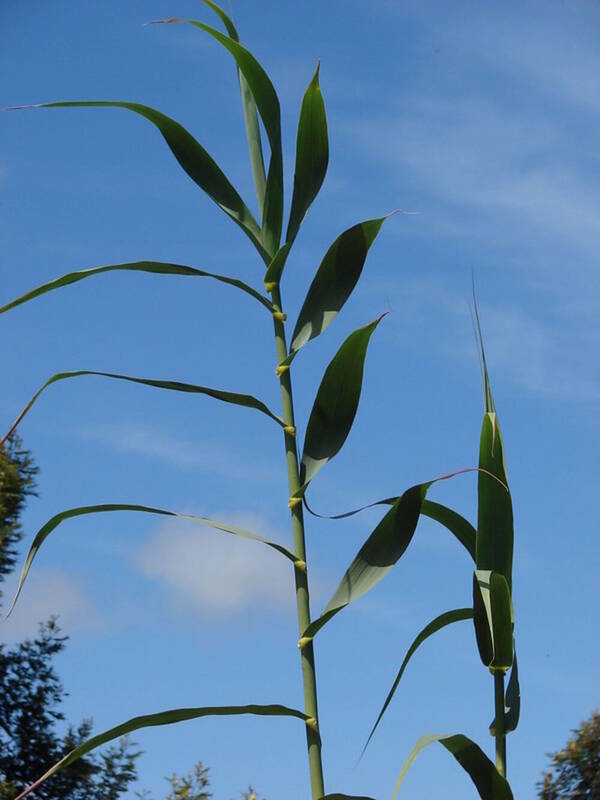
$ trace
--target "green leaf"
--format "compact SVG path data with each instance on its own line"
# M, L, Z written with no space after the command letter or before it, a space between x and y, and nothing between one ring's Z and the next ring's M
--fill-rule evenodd
M244 76L237 66L238 79L240 87L246 132L250 155L251 164L258 202L262 214L264 202L266 182L264 162L261 139L256 106L252 93ZM240 38L232 21L218 5L210 0L204 0L205 4L209 7L220 17L229 35L234 41L239 42Z
M505 466L503 442L495 412L486 412L483 421L480 443L479 466L484 472L480 472L478 480L478 517L476 559L478 569L498 572L505 577L510 588L512 581L513 538L513 513L510 493L498 481L508 486Z
M35 394L19 415L6 435L0 441L0 447L15 429L37 400L43 391L52 384L62 380L83 376L97 376L126 381L138 384L187 393L203 394L221 401L257 410L268 416L281 426L285 426L284 421L276 415L261 401L250 395L219 390L208 387L172 381L148 379L98 371L81 370L58 373L49 378Z
M364 796L351 796L343 794L336 793L334 794L329 794L324 796L319 800L372 800L374 799Z
M304 721L309 718L301 711L278 704L268 705L221 706L175 709L134 718L92 737L74 749L65 756L36 781L19 794L15 800L20 800L39 787L54 774L64 769L94 749L102 745L140 729L177 723L208 716L236 716L248 714L262 716L294 717Z
M271 312L275 310L273 304L259 292L240 280L178 264L152 261L139 261L104 266L76 271L65 274L47 283L41 285L10 302L0 308L0 314L48 292L77 282L89 277L106 272L117 271L138 271L159 274L212 278L223 283L237 287L257 300Z
M350 295L360 276L369 249L386 218L384 217L357 224L340 235L327 251L316 273L298 317L292 337L289 360L309 341L322 333L337 315Z
M309 419L306 432L301 467L300 480L304 489L318 472L342 447L351 429L358 407L361 392L365 357L370 338L382 317L353 332L344 342L326 369L317 393Z
M320 189L326 174L329 156L328 134L325 107L319 84L319 64L305 94L301 106L297 135L294 185L290 216L286 236L286 242L293 242L305 215Z
M408 663L415 652L425 640L441 629L453 623L473 618L473 610L470 608L461 608L446 612L438 616L421 631L410 646L405 656L398 673L391 688L363 749L364 753L376 730L399 684Z
M416 528L423 500L431 482L410 487L393 505L370 535L344 575L337 589L319 618L313 621L303 633L303 637L313 637L337 613L372 589L389 571L404 553L411 541Z
M283 545L266 539L256 534L226 523L208 518L175 512L154 507L136 504L100 504L69 509L55 515L42 526L35 536L28 552L21 574L16 592L4 619L7 619L13 611L32 564L41 546L48 536L63 522L72 518L90 514L127 511L132 512L140 512L178 518L244 538L262 543L274 549L292 561L296 562L296 556Z
M478 570L490 570L503 574L511 589L512 582L513 538L513 512L510 492L504 488L508 483L504 447L491 389L477 305L474 294L474 305L477 325L484 390L484 415L480 440L479 465L481 469L478 480L478 513L476 561Z
M271 155L267 179L262 217L263 221L263 245L271 258L280 246L283 214L283 170L281 136L280 106L276 92L267 74L255 57L238 42L215 29L199 21L187 18L172 18L156 22L161 23L188 23L206 32L230 52L246 81L264 125L270 145Z
M159 130L178 162L191 179L241 227L267 263L270 257L263 248L261 231L255 219L234 188L216 163L207 152L186 129L174 120L150 107L136 103L113 101L72 101L70 102L58 102L16 107L17 108L99 107L122 108L140 115L154 124Z
M453 510L441 504L425 499L421 508L421 514L438 522L448 529L464 547L471 557L475 560L476 531L469 521ZM373 502L359 508L344 513L333 515L326 515L315 512L310 506L304 495L304 504L310 514L319 518L335 520L343 519L357 514L367 509L380 505L392 505L399 499L397 496Z
M513 622L512 603L508 583L502 574L487 570L475 570L473 581L473 597L474 623L478 648L482 662L493 671L498 670L504 671L512 667L513 651Z
M288 242L281 246L269 264L264 277L265 284L270 283L278 284L280 280L289 252L291 248L291 243Z
M507 781L498 771L493 763L473 741L464 735L432 735L421 737L416 744L404 765L397 782L392 798L395 800L409 768L420 751L426 746L435 742L442 744L448 752L452 754L461 767L469 774L482 800L513 800L513 794Z
M513 663L506 691L504 705L504 730L505 734L515 730L518 725L520 714L520 687L518 675L518 667L516 649L514 650ZM495 725L496 721L495 717L489 727L491 735L495 737Z

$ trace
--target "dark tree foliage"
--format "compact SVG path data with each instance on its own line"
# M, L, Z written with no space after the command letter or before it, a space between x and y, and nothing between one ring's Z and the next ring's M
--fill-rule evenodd
M582 722L580 727L573 731L574 736L568 740L565 748L553 754L551 770L547 771L537 786L541 800L600 800L600 711L594 711L589 720Z
M19 521L27 497L36 494L36 484L35 479L38 471L29 452L22 449L21 439L13 434L0 450L0 582L14 569L17 555L16 546L22 538L22 531Z
M60 681L53 668L53 659L65 646L66 637L61 636L55 619L41 625L37 638L22 642L11 648L0 645L0 691L2 695L0 706L0 800L9 800L73 748L89 738L92 727L91 720L85 720L77 727L70 726L64 736L58 735L55 724L65 718L59 707L65 695ZM138 755L125 740L99 754L93 754L77 761L68 769L56 775L33 794L32 798L47 800L117 800L136 777L135 761Z

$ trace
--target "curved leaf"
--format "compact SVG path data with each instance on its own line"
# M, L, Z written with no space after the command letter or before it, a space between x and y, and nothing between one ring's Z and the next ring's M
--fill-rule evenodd
M464 735L428 735L420 738L405 763L398 779L392 798L395 800L409 768L418 754L426 746L438 741L447 751L451 753L459 764L470 776L482 800L513 800L513 794L507 781L498 771L493 763L473 741Z
M286 242L293 242L305 215L320 189L326 174L329 156L328 134L325 107L319 84L319 63L314 75L305 93L301 107L297 132L296 157L293 194L289 221L286 236Z
M194 277L209 277L240 289L257 300L271 312L275 310L273 304L259 292L240 280L208 272L187 266L165 262L149 261L137 261L103 266L70 272L39 286L0 308L0 314L48 292L77 282L89 277L106 272L117 271L138 271L159 274L174 275Z
M361 222L343 232L328 249L316 273L298 317L291 340L289 362L307 342L321 334L335 318L350 295L360 276L370 247L387 217Z
M441 504L425 499L422 504L421 514L438 522L448 529L465 548L474 561L475 559L476 531L469 521L453 510ZM319 518L335 520L343 519L357 514L367 509L380 505L392 505L400 498L394 497L373 502L359 508L344 513L333 515L326 515L315 512L310 506L304 496L304 504L310 514Z
M518 675L518 667L516 649L514 650L513 663L506 691L504 705L504 733L506 734L517 729L520 715L520 687ZM495 725L496 721L495 717L489 727L491 735L495 737Z
M503 491L499 483L508 487L507 473L503 442L491 390L479 317L475 296L473 294L484 388L484 416L480 440L479 466L486 472L480 473L478 481L478 527L476 562L478 570L490 570L504 575L510 590L512 583L513 538L513 512L510 491ZM498 479L493 480L490 475Z
M159 130L178 162L191 179L211 197L242 229L251 240L266 262L270 259L263 246L261 231L254 217L234 188L216 163L207 152L187 130L177 122L155 109L141 104L117 101L69 101L20 106L14 108L97 107L123 108L138 114L153 123Z
M473 610L470 608L461 608L446 612L438 616L421 631L410 646L404 658L398 673L390 690L363 749L363 754L366 749L388 706L397 688L408 663L412 656L418 648L425 640L444 627L456 622L473 618Z
M276 415L261 401L250 395L219 390L208 387L172 381L148 379L98 371L80 370L58 373L49 378L35 394L19 415L7 433L0 441L0 447L15 429L34 404L45 389L54 383L63 380L83 376L99 376L165 389L187 393L203 394L221 401L257 410L269 417L283 427L285 426L284 421Z
M256 534L226 523L211 519L138 504L100 504L88 506L72 508L55 515L42 526L35 536L26 557L15 595L6 614L5 619L12 613L32 564L41 546L47 537L63 522L72 518L90 514L121 511L139 512L179 518L244 538L262 543L274 549L292 561L296 562L296 556L281 544L266 539Z
M319 800L372 800L374 799L364 796L351 796L343 794L336 793L334 794L329 794L324 796Z
M431 482L410 487L393 505L370 535L345 573L338 587L319 618L313 621L303 633L302 637L313 637L334 615L369 591L385 576L406 550L412 539L418 520L422 503Z
M312 637L336 614L348 605L372 589L387 573L405 552L413 537L427 492L434 483L452 478L471 470L461 470L437 477L427 482L415 485L407 490L398 498L393 501L392 506L368 538L344 575L338 587L320 617L312 622L303 633L302 637Z
M326 369L317 393L309 419L305 437L300 476L302 491L325 464L339 452L351 429L358 407L362 385L365 357L370 338L382 317L353 332L344 342Z
M155 22L160 23L188 23L202 30L210 35L231 53L247 83L265 127L271 150L271 156L266 184L265 197L262 216L263 220L263 245L271 258L279 247L281 236L283 213L283 172L281 134L280 107L276 92L267 74L255 57L238 42L206 24L189 18L171 18Z
M237 66L238 79L240 87L246 132L250 155L251 164L258 202L261 213L264 205L266 182L264 162L259 124L255 102L245 77ZM241 40L232 21L224 11L212 0L202 0L209 7L219 16L225 27L229 36L237 43Z
M473 597L474 623L479 654L484 665L489 667L491 671L499 670L504 671L512 667L513 651L513 621L512 604L508 583L503 575L489 570L475 570L473 578Z
M65 756L37 780L17 796L14 800L21 800L40 786L54 774L64 769L94 749L115 739L144 728L172 724L208 716L235 716L248 714L262 716L279 716L294 717L305 721L309 718L301 711L278 704L268 705L221 706L212 706L193 708L181 708L133 718L119 725L92 737L74 749Z

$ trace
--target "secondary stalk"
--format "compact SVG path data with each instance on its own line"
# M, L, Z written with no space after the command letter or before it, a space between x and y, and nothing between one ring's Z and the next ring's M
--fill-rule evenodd
M321 752L321 742L319 733L316 679L313 644L312 641L300 650L305 702L305 712L315 723L306 725L308 756L313 800L318 800L325 796ZM299 631L300 636L311 622L310 611L303 513L302 502L291 507L291 521L295 554L298 561L294 566ZM280 375L283 418L286 426L293 432L284 432L289 491L291 498L300 487L299 469L295 431L291 378L289 368ZM277 359L277 363L282 363L288 354L283 320L274 318L274 325ZM281 310L281 297L278 285L271 294L274 305Z
M504 673L497 670L494 674L495 714L495 744L496 766L498 771L502 776L506 777L506 736L504 726L504 716L505 712L504 695Z

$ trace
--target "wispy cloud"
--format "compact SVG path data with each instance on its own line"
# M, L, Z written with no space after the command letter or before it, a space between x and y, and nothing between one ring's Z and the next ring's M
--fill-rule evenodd
M495 377L533 394L592 403L600 399L600 377L594 361L589 359L591 323L574 328L569 326L569 318L574 311L558 307L548 308L542 314L529 293L526 298L520 297L510 304L503 300L492 302L487 299L479 303L487 355ZM477 351L469 308L471 300L466 271L464 293L459 292L449 281L426 279L403 282L401 286L391 283L375 283L370 290L387 297L392 308L402 309L403 319L402 330L418 330L420 342L473 369L477 359ZM435 327L428 324L433 315L437 321Z
M93 428L80 431L80 435L87 439L94 440L120 453L136 455L155 459L181 469L191 469L209 472L234 481L243 480L272 481L277 479L277 473L259 464L253 464L252 470L248 470L248 464L238 457L226 451L222 445L216 446L209 443L191 443L173 436L163 434L154 430L133 425L101 425Z
M2 625L2 640L8 642L18 641L36 634L40 622L44 622L52 615L59 617L59 623L64 632L70 635L76 631L96 629L101 622L99 615L93 608L85 593L75 580L59 571L40 568L31 575L11 616ZM6 611L16 589L17 579L15 575L2 584L4 613Z
M274 609L288 608L293 598L292 584L293 576L290 563L271 549L260 544L183 523L175 525L167 523L162 525L136 558L136 565L145 575L162 583L175 604L201 615L232 615L249 606L259 605ZM253 515L237 516L214 514L215 518L225 519L232 524L283 541L283 534L272 529L264 518Z

